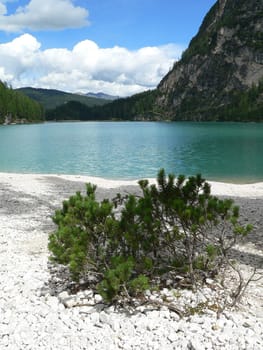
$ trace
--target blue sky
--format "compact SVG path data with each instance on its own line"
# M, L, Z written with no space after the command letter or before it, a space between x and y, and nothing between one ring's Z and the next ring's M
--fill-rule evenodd
M94 92L102 91L106 93L123 96L154 88L179 57L197 31L206 13L216 1L212 0L90 0L0 0L0 79L6 81L14 87L29 86L60 89L65 91Z

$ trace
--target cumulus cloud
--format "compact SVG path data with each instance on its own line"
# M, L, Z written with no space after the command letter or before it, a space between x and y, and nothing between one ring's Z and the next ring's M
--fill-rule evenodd
M173 65L174 61L180 56L183 48L175 45L168 45L157 47L146 47L132 51L122 47L117 46L110 48L101 48L94 42L90 40L85 40L78 43L70 50L66 48L56 48L41 50L41 43L33 36L29 34L24 34L9 42L4 44L0 44L0 79L8 82L14 87L28 86L57 89L66 91L77 92L97 92L101 91L111 94L121 96L126 96L149 89L154 88Z
M84 26L88 24L87 18L88 16L88 12L84 7L75 6L72 0L30 0L26 6L19 6L13 14L7 14L7 8L3 1L0 2L0 30L8 32L19 32L25 30L59 30L69 28L76 28Z

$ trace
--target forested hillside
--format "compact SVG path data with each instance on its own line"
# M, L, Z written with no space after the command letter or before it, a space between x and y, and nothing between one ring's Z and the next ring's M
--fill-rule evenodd
M84 120L82 121L89 120L151 120L161 118L153 109L153 104L156 98L157 91L148 91L126 98L122 98L100 106L89 107L77 101L71 101L46 112L46 120Z
M18 123L39 122L44 120L44 114L43 107L38 103L27 96L9 87L4 83L0 81L0 123L3 124Z
M218 0L205 17L196 36L192 39L188 48L183 54L181 60L175 63L173 68L162 80L156 90L140 94L124 99L120 99L104 106L84 109L77 105L76 107L79 111L77 118L82 120L99 119L160 120L229 121L263 121L263 0ZM67 117L73 116L71 104L50 112L47 118L54 119L62 119L66 108Z
M21 92L29 97L42 104L46 111L55 108L71 101L76 101L91 107L97 105L102 105L110 101L104 98L99 98L94 96L90 96L70 93L58 90L50 89L33 88L29 87L21 88L16 90Z

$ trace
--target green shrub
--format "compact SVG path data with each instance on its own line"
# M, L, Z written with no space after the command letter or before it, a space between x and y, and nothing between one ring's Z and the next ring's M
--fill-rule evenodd
M64 202L62 209L57 210L53 219L58 229L49 236L49 249L51 253L51 260L59 263L68 266L73 280L77 281L81 280L88 281L90 276L95 277L97 282L97 290L106 301L115 301L121 298L127 298L137 296L146 289L158 287L163 281L163 276L169 276L170 281L175 276L179 274L187 279L193 285L205 276L214 276L225 262L229 251L240 237L244 236L252 229L251 225L242 226L238 223L239 211L231 199L219 199L211 194L210 185L199 175L187 178L183 176L165 175L165 170L160 170L157 179L157 185L150 185L146 179L139 182L142 193L139 197L132 195L123 196L119 194L113 201L104 200L100 203L96 201L95 196L96 187L88 183L86 196L77 193Z
M115 226L117 223L113 214L113 204L106 200L104 200L100 203L95 200L95 193L96 187L88 183L86 196L82 196L79 192L68 200L63 202L63 209L57 210L53 218L54 223L58 226L57 231L50 235L49 240L49 248L52 253L51 260L64 265L68 265L73 279L77 281L86 273L103 273L103 267L111 255L111 251L114 245L113 235Z

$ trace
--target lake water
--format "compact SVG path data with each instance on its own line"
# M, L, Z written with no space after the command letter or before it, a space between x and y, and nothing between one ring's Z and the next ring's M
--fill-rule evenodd
M76 123L50 123L31 125L13 125L0 127L0 172L40 173L57 174L78 174L115 179L133 179L155 177L160 168L165 168L167 172L190 175L201 173L206 179L233 182L248 182L263 181L263 124L249 123L206 123L178 122L174 123L156 122L94 122Z

